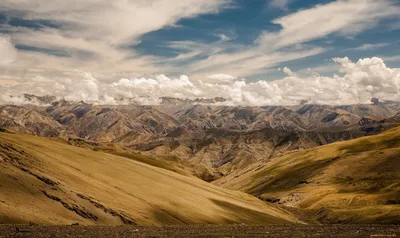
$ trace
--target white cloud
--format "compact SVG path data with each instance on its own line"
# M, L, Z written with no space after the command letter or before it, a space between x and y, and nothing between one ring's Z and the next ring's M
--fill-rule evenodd
M199 89L192 83L186 75L182 75L177 79L171 79L163 75L159 75L154 78L137 78L127 79L125 78L113 83L110 87L110 89L119 95L124 97L133 98L137 101L141 103L150 104L156 104L160 102L159 98L165 96L181 98L190 98L195 97L199 93Z
M131 98L142 104L156 104L160 102L159 98L165 96L183 98L212 98L218 96L228 99L223 105L287 105L298 104L302 99L311 103L328 104L345 104L368 103L371 97L377 97L383 99L400 100L400 69L394 68L388 68L380 58L366 58L353 62L345 56L344 58L333 58L334 62L340 64L340 71L345 75L341 76L326 77L316 74L301 76L295 74L288 68L283 69L289 76L279 80L271 81L262 80L255 82L247 82L243 80L234 80L225 83L200 81L192 81L185 75L178 78L169 78L164 75L147 78L123 78L112 83L103 83L96 79L92 74L80 72L71 73L62 78L33 77L18 85L0 86L0 95L4 95L0 99L2 103L13 102L8 95L24 92L43 95L51 92L58 97L77 101L82 100L93 103L111 104L122 103L113 98Z
M14 62L15 62L17 56L17 52L9 37L3 36L0 35L0 66L3 65L8 65L13 63Z
M390 44L386 43L379 43L377 44L364 44L358 47L351 49L354 50L371 50L387 46Z
M384 61L391 62L400 62L400 55L395 55L397 56L386 56L382 57Z
M221 53L213 55L205 59L197 61L191 64L190 67L192 74L199 75L204 75L204 73L210 74L211 73L226 72L232 75L236 75L239 77L243 77L260 74L267 72L273 67L280 63L316 55L324 51L326 49L320 47L310 48L306 47L302 49L291 49L272 52L263 52L263 50L256 48L246 49L238 52L230 53Z
M198 58L187 65L188 72L198 78L204 77L206 75L217 73L221 71L240 77L247 77L268 72L273 67L284 62L301 59L307 57L316 55L330 49L325 47L311 46L303 44L307 42L325 37L333 33L343 34L348 36L352 36L372 27L384 19L398 16L400 8L390 0L375 1L371 0L345 0L341 1L336 1L326 4L320 4L308 9L303 9L276 19L272 22L279 25L283 28L276 32L262 32L256 41L254 45L249 46L228 44L229 45L206 45L205 48L210 49L217 48L218 50L210 52L199 59ZM197 52L194 47L191 52L198 56Z
M236 80L237 78L238 77L227 74L224 74L218 73L220 74L215 74L207 76L208 79L212 79L214 83L229 83Z
M199 42L191 41L173 41L165 44L168 48L176 50L180 52L176 57L172 58L166 58L160 59L165 62L174 63L177 61L181 63L196 57L206 57L210 55L216 54L226 49L231 44L221 41L214 42L208 44Z
M216 36L222 41L228 41L232 39L225 34L220 33L222 34L218 34L214 35Z
M309 67L305 69L302 69L298 71L296 71L296 74L304 76L316 74L323 74L337 72L340 70L340 65L336 63L332 62L328 62L330 63L326 63L318 65L313 67Z
M143 76L147 78L160 74L177 75L183 72L190 75L193 82L197 80L207 81L207 76L217 74L221 72L241 78L265 73L282 63L320 54L329 48L307 45L303 43L335 33L354 35L377 24L382 19L398 15L399 7L389 0L374 1L370 0L342 0L323 5L319 4L310 9L302 9L272 21L283 28L277 32L262 32L257 41L249 45L241 44L231 40L236 37L236 33L225 29L216 32L219 39L214 42L180 41L170 42L160 42L160 44L177 53L176 57L158 57L146 55L134 50L133 45L139 42L144 34L170 26L175 26L180 19L195 17L201 14L216 13L229 7L233 0L138 0L134 1L122 0L109 1L105 0L63 0L2 0L0 4L0 12L19 19L47 21L58 26L56 29L47 27L36 29L6 25L1 26L8 35L8 45L1 43L11 57L0 65L0 78L16 77L15 81L28 79L38 75L49 78L65 78L70 71L74 80L83 77L74 71L88 72L102 84L106 84L117 78L139 78ZM41 48L42 52L17 50L12 46L17 44ZM289 0L285 1L271 1L276 7L287 7ZM47 54L50 52L62 52L63 56Z
M273 23L280 25L283 28L278 32L265 32L258 38L257 42L262 45L268 48L279 48L291 45L310 41L314 39L318 39L333 33L339 33L352 36L376 25L381 20L385 18L398 16L399 7L389 0L382 0L378 1L372 0L343 0L341 1L336 1L323 5L317 5L313 8L299 11L274 20Z
M1 5L4 11L10 12L31 20L49 20L63 25L63 33L74 38L78 38L94 40L100 40L112 44L129 43L133 40L146 33L160 29L165 26L173 25L179 20L183 18L193 17L203 13L218 12L220 8L230 2L226 0L190 0L183 1L169 0L137 0L133 1L117 0L111 2L107 0L85 1L69 0L57 1L39 0L2 0Z
M288 68L289 67L284 67L282 71L284 73L289 76L292 76L293 77L297 75Z
M127 71L145 74L161 72L166 69L157 65L159 58L141 55L130 46L140 42L140 37L147 33L158 30L167 26L173 26L181 19L194 17L207 13L216 13L229 6L231 0L137 0L133 1L121 0L110 1L106 0L98 0L94 1L88 0L79 1L75 0L52 1L42 0L1 0L0 5L0 12L8 17L33 21L46 21L59 26L55 28L47 27L36 29L6 25L1 26L10 37L12 44L21 44L43 49L43 53L35 52L18 51L21 59L18 63L19 69L28 68L64 71L74 69L98 72L120 72ZM49 51L58 51L65 53L67 57L59 57L45 53Z
M290 0L270 0L268 5L271 7L275 8L284 9L282 10L287 10L287 8L289 4L292 1Z
M361 59L356 63L351 62L347 57L343 58L335 58L334 61L340 63L342 66L341 71L345 74L343 78L347 81L353 82L360 87L369 87L368 91L371 91L377 94L387 94L388 96L392 94L398 94L400 86L400 69L393 69L387 68L382 59L376 57L372 58ZM361 89L359 93L364 93Z

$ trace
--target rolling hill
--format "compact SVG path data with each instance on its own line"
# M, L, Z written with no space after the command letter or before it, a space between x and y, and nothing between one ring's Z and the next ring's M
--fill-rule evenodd
M266 163L256 163L244 169L236 171L214 182L214 184L227 188L243 191L254 195L267 202L279 204L295 211L315 222L328 223L400 223L400 127L396 127L379 135L364 137L348 141L339 142L274 158Z
M67 142L62 139L49 139L28 135L0 132L0 207L0 223L26 223L31 222L39 224L105 224L109 225L128 224L151 225L171 224L240 223L293 223L298 221L292 214L274 205L269 205L250 195L218 187L191 176L185 176L159 167L151 166L147 158L137 158L130 152L130 158L94 150L94 148L81 148L88 145L73 146L78 142Z

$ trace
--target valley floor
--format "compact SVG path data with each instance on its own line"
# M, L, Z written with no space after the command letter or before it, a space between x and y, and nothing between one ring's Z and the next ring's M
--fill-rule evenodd
M39 226L17 225L0 225L0 237L4 238L25 237L86 237L183 237L300 237L322 237L326 238L333 237L400 237L400 225L359 225L355 224L353 225L256 225L197 225L175 226L164 226L160 227L142 226Z

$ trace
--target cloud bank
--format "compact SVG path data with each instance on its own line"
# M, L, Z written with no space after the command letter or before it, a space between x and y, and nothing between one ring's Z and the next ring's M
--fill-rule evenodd
M148 55L143 55L135 50L134 46L140 43L142 35L167 27L174 27L181 19L194 18L203 14L215 14L231 6L231 0L136 0L132 1L122 0L56 0L52 1L44 0L0 0L0 14L6 21L0 21L0 32L4 33L13 44L10 49L0 48L1 59L4 51L12 49L17 52L16 63L10 70L32 69L55 70L61 71L73 69L78 69L84 71L110 72L133 71L137 73L156 73L166 69L158 65L159 57ZM21 25L10 24L11 19ZM16 50L13 45L24 46ZM5 45L1 41L0 47Z
M211 78L226 79L223 83L218 81L210 82L201 80L191 81L188 76L183 75L178 78L169 78L164 75L148 78L121 78L111 83L103 83L90 73L82 72L70 72L63 77L57 78L49 78L37 76L24 80L17 85L10 85L0 86L0 103L23 103L19 97L9 97L9 95L18 95L22 92L43 95L51 93L59 98L76 101L82 100L89 103L100 104L113 104L128 103L130 99L142 104L160 104L160 97L195 98L203 98L224 97L228 101L220 104L227 105L246 105L251 106L274 105L291 105L298 104L305 99L308 103L325 104L350 104L367 103L373 97L389 100L400 100L400 68L387 68L382 58L365 58L353 63L348 57L334 58L333 61L339 64L342 76L335 74L331 77L322 76L317 73L307 76L300 76L285 66L284 70L287 76L279 80L271 81L262 80L255 82L248 82L244 80L234 80L234 76L219 74Z
M204 14L214 14L238 7L234 0L137 0L133 1L121 0L81 0L1 0L0 5L0 15L8 20L0 24L0 31L7 37L0 37L0 53L6 52L7 58L1 57L0 68L0 75L18 75L24 70L43 70L49 74L74 69L105 74L126 72L139 75L164 73L169 75L184 71L193 78L200 79L223 72L240 78L266 74L273 68L280 67L283 63L317 55L332 49L324 44L316 44L312 42L332 35L354 37L366 30L379 27L388 20L398 20L400 8L395 0L338 0L323 4L316 4L307 8L296 9L292 12L286 11L275 19L269 19L277 28L273 30L266 26L255 30L249 42L235 41L239 37L234 28L208 33L216 38L207 40L187 38L176 41L157 41L158 45L168 52L168 56L154 52L147 54L140 50L140 42L146 42L144 35L162 29L176 27L184 19L193 19ZM270 0L268 5L274 9L279 8L286 9L292 0ZM366 44L358 50L370 50L380 45ZM9 19L23 23L19 25L11 24ZM18 50L13 45L19 45Z

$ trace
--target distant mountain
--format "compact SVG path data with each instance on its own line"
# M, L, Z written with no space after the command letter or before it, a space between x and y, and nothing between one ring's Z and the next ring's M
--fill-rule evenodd
M17 102L24 102L24 104L43 105L48 105L52 103L53 102L57 101L57 97L48 95L40 96L35 95L31 94L24 94L16 96L14 95L9 95L9 96L11 100L16 99Z
M400 123L400 103L374 99L372 104L335 106L306 104L294 106L266 106L262 107L226 106L215 104L226 100L222 98L188 100L190 99L162 98L161 105L140 105L136 103L125 105L94 105L83 102L77 102L58 100L50 96L39 97L32 95L24 95L28 100L41 101L43 106L31 105L0 105L0 127L19 132L48 137L57 137L61 136L76 137L98 142L115 142L156 156L172 156L186 161L194 166L198 176L207 181L211 181L254 163L268 160L285 153L314 147L330 143L379 133Z
M56 101L57 99L57 97L48 95L41 96L37 96L32 94L23 94L24 98L31 102L36 100L37 102L45 104L51 104L51 103Z
M162 100L161 103L162 105L169 104L212 104L217 103L224 102L228 101L226 99L222 97L208 98L204 98L188 99L184 99L169 97L163 97L159 98Z
M57 137L63 134L64 128L61 124L45 113L43 113L44 108L32 105L17 106L13 105L7 105L5 106L0 106L0 127L9 129L15 131L28 134L32 134L40 136L51 137Z

